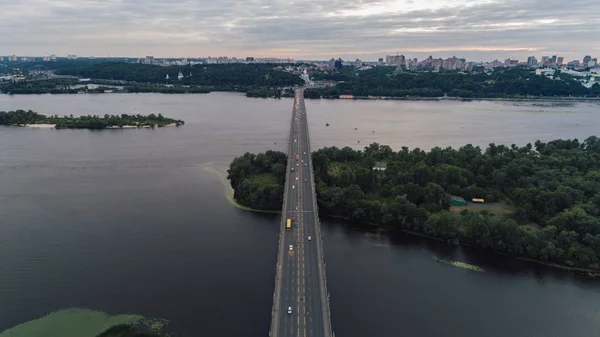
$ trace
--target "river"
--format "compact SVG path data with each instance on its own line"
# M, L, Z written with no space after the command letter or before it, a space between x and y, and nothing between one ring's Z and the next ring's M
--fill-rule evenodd
M186 121L186 126L174 128L92 131L0 127L0 331L61 308L86 307L114 314L132 313L169 319L174 330L184 336L267 336L270 320L278 231L278 216L246 212L233 207L225 198L226 187L213 169L224 173L233 156L270 149L285 150L292 99L249 99L234 93L214 93L203 95L132 94L0 96L0 110L29 109L47 114L159 113ZM337 336L350 337L382 336L500 336L600 336L600 281L470 248L449 246L443 243L409 235L390 236L369 234L342 221L323 219L323 235L333 326ZM523 145L530 141L593 136L600 127L600 104L579 102L569 106L540 106L519 102L306 101L313 149L331 145L361 148L374 141L394 147L422 148L458 146L470 143L484 147L489 143ZM486 269L482 273L435 262L435 257L468 262Z

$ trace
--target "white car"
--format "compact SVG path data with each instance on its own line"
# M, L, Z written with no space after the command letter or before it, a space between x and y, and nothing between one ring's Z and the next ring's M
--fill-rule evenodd
M298 181L298 177L296 177L296 181Z
M292 187L293 191L295 189L295 185L293 185Z
M298 162L297 164L296 162L296 166L299 166Z
M292 314L292 307L290 306L288 306L288 312L287 310L288 314Z
M308 241L311 241L311 236L308 236Z
M289 245L289 250L292 251L293 251L293 245Z
M305 163L303 162L305 161L301 160L302 163Z
M304 155L306 155L306 152L304 152Z

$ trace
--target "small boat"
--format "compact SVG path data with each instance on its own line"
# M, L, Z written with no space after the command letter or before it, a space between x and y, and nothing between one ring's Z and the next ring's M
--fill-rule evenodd
M326 127L330 126L330 124L328 123L326 123Z
M354 129L357 130L357 128Z

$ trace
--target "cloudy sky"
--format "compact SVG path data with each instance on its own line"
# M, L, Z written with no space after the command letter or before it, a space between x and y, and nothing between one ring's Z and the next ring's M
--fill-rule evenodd
M472 60L504 59L509 57L523 59L530 55L562 55L566 60L581 59L588 54L600 58L600 3L596 0L318 0L15 0L0 0L0 55L48 55L117 56L138 57L148 55L159 57L237 56L290 57L297 59L328 59L332 57L371 60L396 52L420 59L429 55L447 57L454 55Z

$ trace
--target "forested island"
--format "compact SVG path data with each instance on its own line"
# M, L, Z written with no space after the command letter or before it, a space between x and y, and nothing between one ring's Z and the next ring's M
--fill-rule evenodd
M600 138L591 137L582 142L576 140L557 140L546 143L538 141L523 147L490 144L486 150L468 144L458 149L435 147L431 151L403 148L395 153L389 146L374 143L360 151L349 148L324 147L312 154L319 209L322 216L339 216L381 228L413 232L458 243L476 246L523 258L597 271L600 266ZM252 208L281 210L286 158L284 153L269 151L256 155L248 153L233 160L228 171L237 202ZM483 204L472 203L473 198L485 200Z
M548 98L557 97L600 97L600 83L596 83L589 89L584 86L573 76L556 69L552 79L543 75L536 75L535 70L523 67L507 68L496 68L491 71L475 71L468 73L464 73L456 71L424 72L408 71L396 72L396 67L388 67L383 66L361 71L357 71L348 66L336 71L314 73L313 77L317 80L340 81L336 85L320 88L310 88L304 91L305 98L338 98L342 95L352 95L356 97L370 97L409 98L413 97L426 98L452 97L465 98Z
M76 129L96 129L119 128L137 128L150 127L148 128L171 126L179 126L186 123L183 121L165 117L161 114L138 115L130 115L126 114L116 115L112 115L106 114L102 117L94 115L75 117L72 115L60 117L58 115L50 116L39 114L31 110L18 110L14 111L0 111L0 125L11 126L44 125L53 127L57 129L63 129L67 128Z

